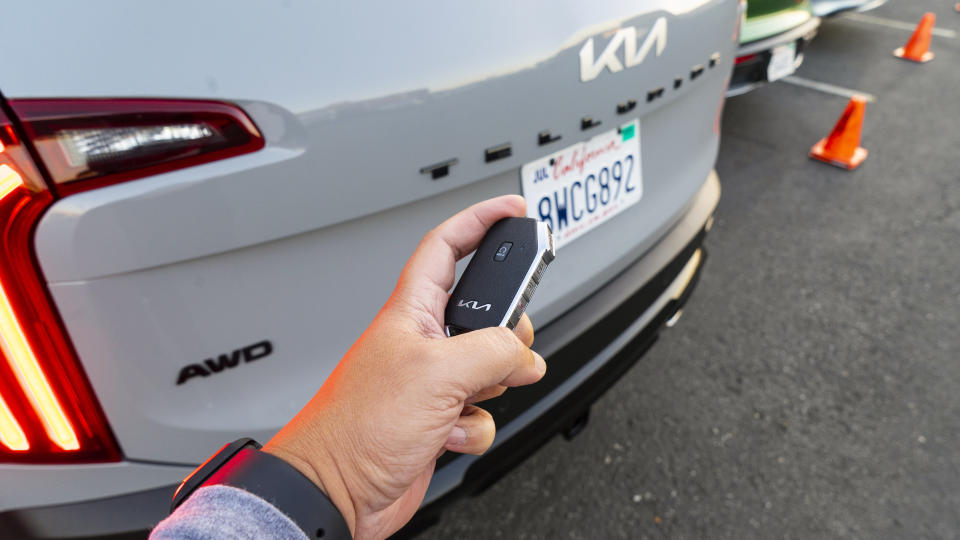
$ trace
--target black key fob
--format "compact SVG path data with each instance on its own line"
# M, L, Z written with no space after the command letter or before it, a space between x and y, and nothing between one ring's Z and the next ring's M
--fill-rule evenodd
M547 266L556 257L549 224L530 218L505 218L493 224L481 242L450 296L445 311L446 334L450 336L488 327L503 326L513 329L521 318Z

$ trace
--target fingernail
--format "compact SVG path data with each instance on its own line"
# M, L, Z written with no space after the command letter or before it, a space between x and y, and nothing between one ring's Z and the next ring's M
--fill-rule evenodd
M547 367L546 363L543 357L534 351L535 363L536 368L541 375L545 374Z
M459 446L463 446L467 441L467 433L465 429L459 426L454 426L448 436L447 441L447 445Z

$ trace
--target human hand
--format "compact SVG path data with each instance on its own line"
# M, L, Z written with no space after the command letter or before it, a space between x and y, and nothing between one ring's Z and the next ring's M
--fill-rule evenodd
M383 538L395 532L412 517L424 497L438 457L446 450L480 455L492 444L496 430L491 415L473 404L502 394L507 387L526 385L538 381L546 371L544 359L528 348L533 342L533 327L525 314L513 332L504 328L488 328L449 338L444 336L444 309L455 278L455 262L475 250L491 225L502 218L525 216L525 202L521 196L503 196L476 204L455 215L428 233L407 263L390 298L310 402L263 448L294 466L323 489L344 516L355 538Z

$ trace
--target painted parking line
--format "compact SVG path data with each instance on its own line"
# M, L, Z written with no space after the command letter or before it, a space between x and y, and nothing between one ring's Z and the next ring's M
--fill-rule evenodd
M855 96L860 96L869 102L876 102L876 97L868 93L839 86L831 84L803 78L792 75L780 79L780 81L834 95L849 98Z
M842 16L842 19L850 20L892 28L904 30L912 32L916 29L917 23L904 22L861 13L851 12ZM932 34L940 37L957 39L957 32L953 30L934 27Z

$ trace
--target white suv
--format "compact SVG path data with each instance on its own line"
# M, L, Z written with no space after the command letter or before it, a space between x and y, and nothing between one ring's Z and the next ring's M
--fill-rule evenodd
M92 3L15 3L4 8L6 49L0 81L0 476L0 536L81 537L145 530L165 515L174 485L222 444L244 435L265 441L309 399L386 299L405 260L425 231L471 203L505 193L525 193L531 216L552 221L559 255L542 282L529 313L537 328L536 348L551 364L546 378L534 387L512 390L489 405L500 430L487 456L444 456L425 501L434 510L442 501L491 481L553 434L577 426L592 402L634 362L683 304L704 260L702 243L720 192L715 172L719 118L735 50L741 3L735 0L565 2L542 5L502 1L467 6L450 2L330 4L289 0L269 7L222 2L103 2Z

